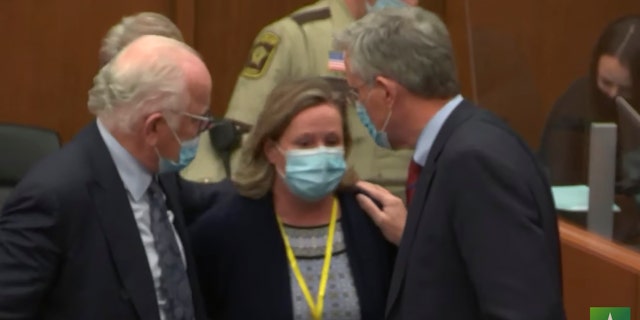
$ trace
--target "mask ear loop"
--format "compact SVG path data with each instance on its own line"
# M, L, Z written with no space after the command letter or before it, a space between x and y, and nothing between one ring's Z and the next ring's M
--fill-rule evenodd
M285 167L286 165L286 161L287 157L286 155L286 151L283 150L277 142L273 142L275 143L276 150L277 149L285 159ZM272 164L273 165L276 172L282 179L284 179L286 178L286 174L282 172L281 171L276 165Z
M165 158L162 156L160 154L157 148L158 147L154 147L154 150L158 158L158 161L162 160L160 159L165 159L165 160L170 162L173 165L178 165L178 161L180 160L176 161L171 159Z
M276 145L276 149L284 156L286 156L286 151L283 150L277 142Z
M381 129L379 130L382 132L386 132L386 129L391 117L392 113L393 110L391 106L389 108L389 112Z
M182 141L172 127L170 126L168 121L167 120L167 125L170 131L174 137L178 142L181 147L182 145ZM159 151L155 145L154 148L155 152L159 159L165 158L159 153ZM175 161L171 159L166 159L170 162L175 165L179 164Z
M172 134L181 146L183 142L182 141L178 136L176 132L174 130L169 124L168 126Z
M387 126L390 120L392 113L392 108L393 107L389 106L389 112L384 122L382 127L378 130L377 128L375 129L376 131L385 132ZM374 90L369 90L364 100L360 102L364 105L370 98L371 94L373 91Z
M392 116L393 108L394 101L392 101L388 107L389 111L381 129L380 130L381 132L385 132L391 117Z

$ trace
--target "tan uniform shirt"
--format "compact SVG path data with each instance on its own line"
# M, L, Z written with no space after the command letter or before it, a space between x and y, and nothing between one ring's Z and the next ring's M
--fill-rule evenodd
M263 29L256 38L249 59L236 84L227 112L225 117L254 125L262 110L267 96L279 82L290 77L317 76L344 76L342 72L329 70L328 65L329 53L332 49L333 35L344 28L353 20L343 0L322 0L303 8ZM355 108L348 108L348 118L354 144L347 162L355 168L361 179L380 184L403 198L408 165L412 156L413 150L391 151L377 147L356 115ZM201 138L198 153L192 164L181 173L188 180L215 182L224 179L225 173L222 162L211 147L209 137L206 132ZM231 160L232 172L238 161L240 152L234 152Z

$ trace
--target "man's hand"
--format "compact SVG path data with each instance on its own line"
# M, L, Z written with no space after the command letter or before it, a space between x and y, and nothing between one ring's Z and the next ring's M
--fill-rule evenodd
M380 229L387 240L397 245L399 245L405 225L407 213L406 207L401 199L395 196L387 190L378 185L363 181L359 181L356 186L361 189L381 204L382 210L367 196L363 194L358 194L357 199L362 209L366 211L371 218Z

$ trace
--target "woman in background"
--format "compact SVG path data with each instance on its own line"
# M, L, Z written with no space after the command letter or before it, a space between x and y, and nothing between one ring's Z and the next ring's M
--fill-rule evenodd
M357 203L352 185L356 177L346 166L345 157L351 144L345 113L345 102L337 98L330 85L320 77L282 83L269 95L264 109L244 146L243 162L233 179L236 191L229 197L219 202L192 227L192 239L201 285L210 317L214 319L368 319L384 319L385 303L395 250Z
M636 108L640 108L640 15L621 17L607 26L599 38L592 54L589 76L576 80L556 102L548 118L543 134L539 154L549 172L552 185L588 184L589 145L589 131L592 122L609 122L618 123L618 115L614 98L621 95ZM621 154L618 148L617 182L623 179Z
M636 109L640 107L640 15L622 17L607 26L598 40L592 56L589 76L578 80L557 100L549 116L544 130L539 154L548 171L552 185L588 185L590 127L593 122L603 122L616 123L618 127L616 154L616 201L622 208L621 213L616 214L615 221L614 239L626 243L637 243L640 232L640 216L637 211L640 200L640 154L638 150L640 139L640 132L624 123L620 121L616 104L614 99L619 96L630 102ZM563 212L563 216L581 225L586 222L583 214ZM629 129L636 134L630 136Z

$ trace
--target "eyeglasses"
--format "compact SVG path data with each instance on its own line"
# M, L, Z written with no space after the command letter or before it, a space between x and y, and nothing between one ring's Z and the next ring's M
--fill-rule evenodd
M351 104L352 104L358 101L360 96L360 90L366 86L368 84L364 83L363 84L353 87L350 88L348 93L347 94L347 98Z
M359 100L359 94L357 90L358 89L351 88L347 93L347 97L346 95L347 101L351 104L353 104Z
M214 126L214 118L210 113L210 111L208 111L203 115L197 115L185 112L179 112L180 115L188 117L195 120L199 121L198 131L198 135L199 134L210 129Z

